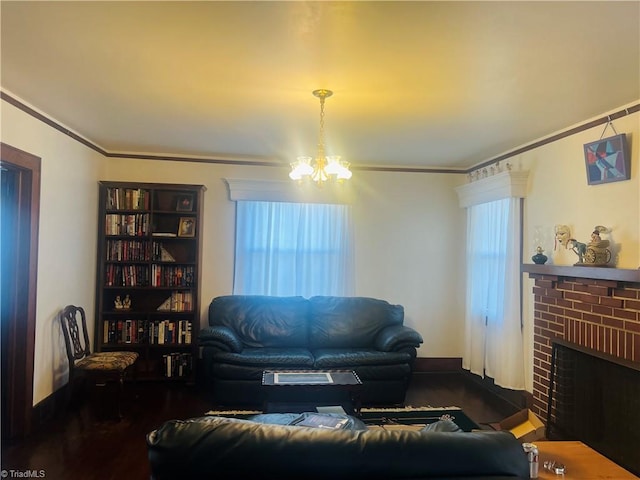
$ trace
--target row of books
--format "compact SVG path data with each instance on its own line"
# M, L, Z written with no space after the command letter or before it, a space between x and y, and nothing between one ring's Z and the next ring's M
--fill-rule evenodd
M137 240L108 240L106 244L106 261L148 261L150 258L150 253L147 246L148 242Z
M149 214L107 214L105 217L105 234L113 236L120 235L125 236L146 236L149 231Z
M139 210L143 209L148 210L150 207L150 193L148 190L113 187L115 188L107 188L106 193L106 209Z
M191 345L192 339L192 323L187 320L158 320L126 319L119 319L115 320L104 320L103 325L103 342L107 344L147 344L156 345L179 344Z
M195 273L195 267L191 266L172 266L153 264L151 268L151 286L156 287L187 287L192 286Z
M129 287L145 287L149 286L156 287L190 287L194 285L195 266L169 266L153 264L151 267L151 282L149 279L149 267L145 265L122 265L108 264L105 268L105 286L110 287L118 286ZM191 303L190 299L186 300L182 299L183 302L187 301ZM167 310L176 311L171 308Z
M123 265L107 264L105 270L105 286L146 287L144 286L149 286L149 268L145 265Z
M192 355L188 353L183 353L176 352L164 355L163 356L163 375L166 377L184 377L190 375L192 368Z
M106 261L123 261L142 262L151 260L161 262L176 262L175 258L164 246L161 242L153 242L151 252L148 247L148 241L142 240L107 240L106 245Z
M193 297L192 292L188 291L173 291L170 297L165 300L157 309L159 311L184 312L189 312L193 310Z

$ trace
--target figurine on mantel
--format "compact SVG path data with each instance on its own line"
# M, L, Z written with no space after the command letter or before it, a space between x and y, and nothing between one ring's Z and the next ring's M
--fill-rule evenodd
M609 249L610 241L601 239L601 234L608 231L606 227L602 226L595 226L591 236L591 241L587 244L580 242L573 238L568 239L567 244L578 257L578 262L573 265L577 266L606 266L611 259L611 253Z
M569 226L561 224L555 226L555 233L556 249L558 244L567 248L568 241L571 237L571 231Z

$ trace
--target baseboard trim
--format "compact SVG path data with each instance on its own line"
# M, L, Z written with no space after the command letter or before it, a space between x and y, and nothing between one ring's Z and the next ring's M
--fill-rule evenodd
M425 373L436 373L440 372L453 373L460 373L469 381L490 392L509 404L519 409L526 408L530 408L533 404L533 396L531 392L506 389L495 384L494 380L489 377L482 377L462 368L462 359L458 357L417 357L414 362L413 372L416 374Z
M67 401L67 392L68 384L55 391L32 407L32 411L31 422L32 428L30 433L34 433L40 430L45 426L53 419L65 412Z
M474 383L494 394L515 407L520 409L531 408L533 404L533 396L531 393L524 390L515 390L507 389L495 384L494 379L489 377L482 377L467 370L463 370L463 375Z
M413 370L415 373L436 372L462 372L462 359L458 357L417 357L414 361Z

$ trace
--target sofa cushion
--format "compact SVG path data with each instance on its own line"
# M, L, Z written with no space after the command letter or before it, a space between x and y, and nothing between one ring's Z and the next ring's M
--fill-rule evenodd
M222 325L228 327L236 333L243 345L250 347L306 347L308 342L308 333L307 320L309 304L307 300L301 297L280 297L252 295L228 295L214 298L209 307L209 326Z
M389 325L402 324L404 319L404 308L399 305L392 305L383 300L363 297L341 297L317 296L309 299L310 307L309 334L309 345L311 349L326 348L373 348L377 336L380 331Z
M314 367L320 369L341 368L370 365L383 365L406 364L410 363L411 357L408 353L402 352L382 352L374 349L356 348L346 348L342 349L334 348L332 349L317 349L312 352L314 359Z
M228 327L220 325L209 327L200 331L198 335L198 341L201 346L211 346L224 351L233 352L239 352L243 350L243 345L240 339L232 329Z
M302 348L245 348L242 352L238 353L232 352L217 352L212 357L215 362L238 365L250 365L264 367L265 369L282 367L291 368L298 368L304 366L309 368L313 368L314 358L309 350Z

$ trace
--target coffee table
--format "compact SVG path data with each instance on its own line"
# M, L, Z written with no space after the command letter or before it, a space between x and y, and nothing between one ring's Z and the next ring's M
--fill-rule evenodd
M539 480L601 480L605 479L628 480L638 479L638 477L610 460L580 441L535 441L539 451ZM565 465L567 472L563 475L558 475L544 468L544 461L554 461Z
M316 407L327 406L340 406L348 414L359 416L361 405L360 395L363 384L354 370L332 370L264 370L262 378L262 384L265 394L264 411L268 413L292 413L316 410Z

